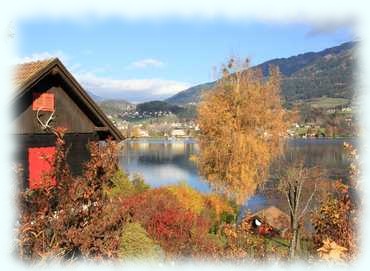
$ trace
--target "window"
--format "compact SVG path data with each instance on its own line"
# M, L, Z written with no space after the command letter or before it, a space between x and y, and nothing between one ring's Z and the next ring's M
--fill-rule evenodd
M56 186L56 181L55 177L51 177L53 172L53 163L56 150L55 146L50 147L28 148L29 179L29 189L36 189L41 187L50 186Z
M36 92L38 93L33 93L33 100L32 109L36 111L36 110L49 111L51 112L55 110L54 94L52 93L40 93Z

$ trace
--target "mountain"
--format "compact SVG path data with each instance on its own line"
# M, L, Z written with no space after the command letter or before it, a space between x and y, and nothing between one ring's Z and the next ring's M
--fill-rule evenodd
M164 111L173 113L175 114L181 111L182 107L176 105L170 104L166 102L162 101L149 101L151 102L146 102L138 104L136 108L136 110L140 113L148 112L152 113L161 111L164 112Z
M170 112L178 117L182 119L191 119L195 118L196 110L195 106L190 105L180 106L172 104L162 101L149 101L151 102L140 103L142 104L137 104L136 109L137 112L146 114L150 113L154 113L162 111L163 112Z
M278 66L282 76L282 95L287 103L293 103L297 101L305 100L327 96L328 97L352 99L354 92L353 82L354 58L354 53L356 42L349 42L323 50L319 52L309 52L286 58L278 58L267 61L251 68L261 68L264 76L268 76L269 66L272 65ZM216 83L216 81L207 83L198 85L182 91L171 97L165 100L166 102L179 105L199 103L202 93L211 89Z
M97 103L98 103L104 100L104 98L94 94L92 92L88 91L87 92L92 99Z
M125 100L119 99L121 100L115 100L111 99L109 100L104 100L100 102L98 102L99 105L106 114L111 115L117 115L122 114L122 113L127 111L134 110L135 109L135 105L130 103Z

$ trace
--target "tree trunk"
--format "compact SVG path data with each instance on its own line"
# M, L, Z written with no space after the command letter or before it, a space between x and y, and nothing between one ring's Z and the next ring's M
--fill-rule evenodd
M299 231L298 225L294 225L292 231L292 237L290 242L289 253L289 257L291 260L295 258L296 254L297 247L298 243L298 239ZM295 222L294 224L296 224Z

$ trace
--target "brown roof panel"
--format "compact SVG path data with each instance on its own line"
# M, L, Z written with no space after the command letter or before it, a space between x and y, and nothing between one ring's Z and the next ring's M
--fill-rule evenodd
M15 70L15 72L13 80L14 83L17 88L21 86L30 80L46 67L50 63L55 60L55 58L52 58L43 60L24 63L16 65Z

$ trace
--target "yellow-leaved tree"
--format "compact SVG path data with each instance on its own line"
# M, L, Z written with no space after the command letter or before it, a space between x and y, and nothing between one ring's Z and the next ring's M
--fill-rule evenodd
M211 90L204 94L198 108L198 121L200 129L199 141L200 151L197 161L200 172L215 190L224 194L240 203L242 203L255 192L258 185L262 183L267 176L270 163L282 151L282 142L287 130L286 113L281 103L280 92L280 77L278 69L271 67L268 78L264 78L261 70L249 68L247 60L245 65L237 64L235 60L231 59L227 66L223 67L222 78L218 80L216 86Z

